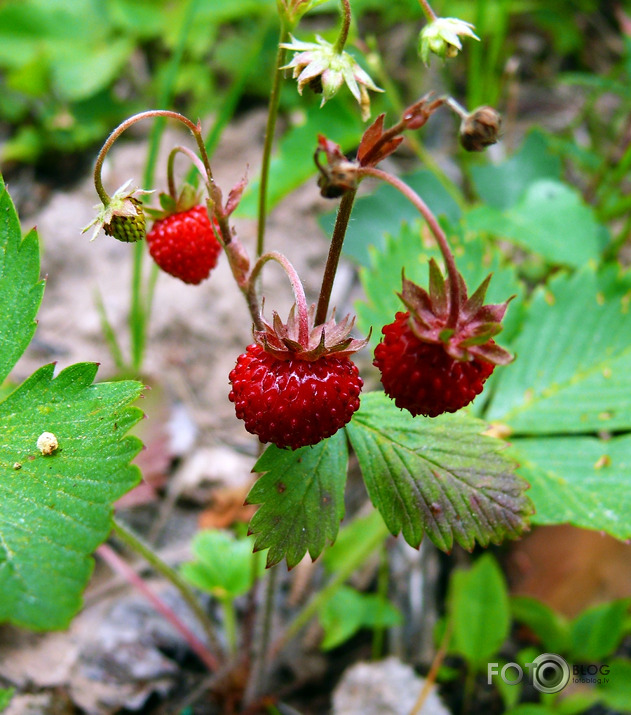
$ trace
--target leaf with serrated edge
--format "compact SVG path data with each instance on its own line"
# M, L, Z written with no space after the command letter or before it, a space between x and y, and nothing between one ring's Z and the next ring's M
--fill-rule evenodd
M7 621L30 628L51 630L65 627L81 606L81 595L93 568L91 554L111 531L112 503L140 481L140 471L129 463L141 448L140 440L124 435L143 416L140 410L128 405L140 395L142 384L132 381L92 384L98 367L93 362L70 366L53 379L54 365L46 365L38 370L0 404L0 502L3 508L0 523L0 622ZM54 433L59 446L52 454L43 455L36 444L42 432Z
M36 329L36 316L43 295L44 281L39 281L39 248L36 231L31 231L23 240L18 218L10 196L0 174L0 383L4 381L30 342Z
M467 549L472 549L476 541L482 545L501 542L505 537L518 537L527 526L526 518L532 513L532 506L524 493L528 484L515 474L515 463L500 452L506 447L501 441L482 435L484 423L459 414L430 419L411 416L408 412L399 410L382 392L363 394L361 406L345 429L357 456L370 498L381 513L390 531L396 536L400 531L411 546L418 547L425 531L436 546L445 551L451 550L454 540Z
M536 507L533 523L549 525L567 523L580 527L604 531L619 539L631 539L631 493L628 486L631 481L631 434L606 440L587 436L513 439L511 451L520 463L520 472L531 484L530 496Z
M631 392L631 273L624 274L614 265L597 272L590 266L571 276L560 274L545 287L536 292L519 336L510 347L518 354L518 360L498 373L494 394L484 419L506 423L515 434L527 435L581 433L631 429L631 404L628 397Z
M313 446L304 447L294 451L282 450L271 444L256 464L253 471L263 473L252 488L247 498L247 503L261 505L250 522L249 531L256 536L255 551L268 548L267 567L272 566L286 557L288 567L293 568L308 552L314 561L325 546L335 541L344 512L344 498L348 453L344 432L340 430L335 435Z

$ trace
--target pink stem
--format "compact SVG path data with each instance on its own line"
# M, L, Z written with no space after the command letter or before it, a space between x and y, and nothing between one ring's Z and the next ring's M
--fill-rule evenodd
M172 609L168 606L150 589L142 578L107 544L103 544L96 550L99 555L114 571L118 573L139 590L151 603L154 607L184 638L191 648L210 671L215 671L219 666L217 659L195 635L186 627Z
M256 296L256 284L258 276L262 268L268 261L272 260L278 263L284 270L290 281L294 295L298 315L299 327L298 342L305 347L308 344L309 332L308 307L304 290L302 283L295 269L288 259L283 254L273 251L265 254L260 257L253 268L249 278L248 295L248 301L251 306L258 303Z
M431 210L419 195L402 180L382 170L371 167L363 167L357 170L357 176L372 176L388 183L402 193L417 209L427 223L437 242L446 264L449 279L450 291L450 313L446 327L452 328L456 326L459 314L460 294L460 279L456 264L445 233Z

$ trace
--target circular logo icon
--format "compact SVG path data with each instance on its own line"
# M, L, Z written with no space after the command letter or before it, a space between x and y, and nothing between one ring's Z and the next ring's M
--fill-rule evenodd
M533 661L532 679L534 687L539 691L547 694L560 692L567 685L570 679L570 667L563 657L556 654L545 653L536 657Z

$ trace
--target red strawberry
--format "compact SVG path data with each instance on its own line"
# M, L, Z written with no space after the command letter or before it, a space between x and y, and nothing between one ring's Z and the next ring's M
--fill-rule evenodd
M401 299L409 311L396 313L394 322L382 328L384 339L375 350L374 365L379 368L385 392L394 399L397 406L409 410L413 416L420 414L431 417L447 412L454 412L467 405L482 391L484 383L497 365L505 365L513 359L508 352L496 344L492 338L503 329L501 324L508 302L498 305L484 305L484 299L490 276L481 285L469 299L463 278L456 271L457 289L453 290L451 279L443 277L433 258L430 262L430 279L429 292L404 278Z
M385 340L376 347L374 364L380 369L382 384L387 395L394 399L397 406L408 410L415 416L419 414L434 417L445 412L454 412L467 405L482 391L484 383L496 367L491 363L473 358L468 361L459 361L450 356L442 345L423 342L415 335L410 327L410 312L398 312L394 322L382 328Z
M248 432L258 435L262 443L272 442L279 447L297 448L315 444L332 435L349 422L353 414L359 408L359 395L363 382L355 365L346 357L325 356L313 361L304 360L297 357L281 360L267 353L261 345L251 344L239 358L229 377L233 387L228 398L235 403L236 416L244 421Z
M353 414L359 408L359 396L363 383L357 368L348 356L365 345L366 341L353 340L347 336L354 324L346 318L337 326L333 319L313 328L313 310L309 311L308 330L300 328L293 309L285 325L275 313L273 326L263 321L264 330L254 332L257 343L249 346L239 358L229 377L232 387L229 398L234 403L237 417L243 420L248 431L259 436L261 442L271 442L282 448L287 446L292 449L315 444L332 435L349 422ZM307 323L305 310L305 328Z
M216 265L221 249L221 245L215 236L206 208L201 205L196 205L189 209L171 214L156 221L147 236L150 254L161 269L189 284L198 284L209 276L210 272Z

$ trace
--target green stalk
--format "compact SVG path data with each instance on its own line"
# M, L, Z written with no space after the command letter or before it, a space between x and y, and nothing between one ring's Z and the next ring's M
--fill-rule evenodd
M389 567L388 554L385 543L381 547L379 570L377 578L377 593L385 603L388 597L389 575ZM382 624L373 628L372 649L372 660L379 660L382 656L384 648L385 627ZM379 610L381 615L382 605Z
M221 599L224 618L224 624L229 651L231 656L235 656L237 652L237 636L236 613L234 603L234 599L229 596Z
M319 592L315 594L312 598L296 616L287 628L285 632L272 647L270 653L272 657L279 653L288 641L298 633L317 613L330 599L352 574L390 534L386 526L382 521L382 528L374 533L371 538L362 543L362 548L357 550L354 554L354 558L349 558L345 564Z
M280 46L288 41L289 33L285 19L281 16L281 24L278 43L278 48L274 68L274 77L270 97L264 142L259 190L257 236L257 256L261 256L265 249L265 237L267 202L268 183L272 149L274 141L274 136L278 113L282 75L280 68L284 65L285 55L285 49Z
M156 553L119 520L114 517L113 522L113 529L117 536L131 549L140 555L159 573L165 578L177 589L184 600L193 612L202 626L208 642L215 653L220 659L222 655L222 648L216 635L214 626L203 609L189 586L177 572L158 557Z
M143 292L143 266L145 250L141 242L135 245L133 257L131 300L129 319L131 346L131 361L134 371L139 372L142 366L147 337L148 324L154 293L155 278L150 278L146 288ZM169 62L163 83L157 99L158 106L165 107L170 103L189 32L200 4L202 0L189 0L174 53ZM158 119L153 126L150 135L147 159L143 176L143 187L148 188L154 185L155 169L161 140L166 124L165 119ZM154 265L152 272L157 275L157 269Z

